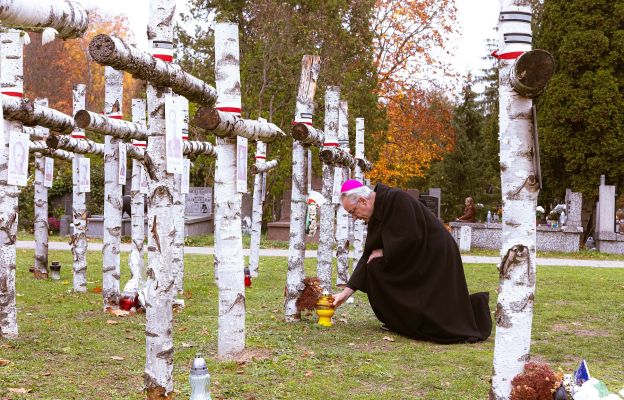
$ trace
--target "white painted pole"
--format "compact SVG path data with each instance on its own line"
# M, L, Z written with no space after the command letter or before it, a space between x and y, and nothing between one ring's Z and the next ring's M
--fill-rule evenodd
M175 283L171 268L171 253L174 243L174 223L171 216L173 185L173 175L166 173L165 96L172 94L168 87L158 87L147 84L148 144L144 164L148 177L148 260L146 294L146 360L144 378L148 398L172 399L174 395L173 370L173 301L175 290ZM173 46L173 17L175 13L175 3L167 0L150 0L150 10L147 30L152 54L167 65L172 60Z
M219 296L218 341L218 356L230 359L245 348L245 308L244 263L242 250L241 223L241 196L237 191L237 138L217 138L217 157L214 190L215 212L215 266ZM218 97L217 107L236 114L240 114L241 103L239 59L238 25L230 23L217 23L215 29L215 72Z
M250 245L249 268L250 274L253 278L258 276L258 269L261 235L263 198L262 187L263 173L256 173L254 179L254 188L252 204L251 242ZM256 166L260 166L266 162L266 144L262 142L256 142L256 152L255 156L256 162Z
M79 171L80 159L84 158L83 154L75 153L72 163L72 171L73 193L72 202L73 224L73 229L71 240L73 259L73 290L76 292L86 292L87 288L87 251L88 247L87 236L87 222L86 197L85 193L80 190L79 179ZM73 108L74 112L85 108L86 98L86 85L82 84L78 84L73 86ZM72 139L80 140L85 137L85 133L83 129L75 128L71 136ZM52 139L51 135L48 140Z
M322 194L326 201L321 205L320 216L320 226L319 241L317 253L317 276L323 289L327 290L331 292L331 282L335 228L335 224L336 206L333 201L334 169L333 165L328 164L324 162L322 166L323 178L323 185ZM334 148L338 146L337 133L338 135L340 87L335 86L328 86L326 90L325 99L325 125L324 127L325 139L324 147Z
M532 101L516 93L511 86L509 77L514 63L514 59L500 59L499 78L499 128L501 179L501 189L503 198L502 245L501 253L504 257L499 268L500 278L496 311L496 328L491 399L496 400L509 399L512 387L511 382L529 360L536 277L536 226L535 211L539 188L533 165L533 142ZM511 12L520 17L531 16L531 1L500 0L501 16L499 20L499 30L502 45L506 46L504 35L510 33L520 33L531 34L530 18L524 23L521 18L508 18ZM518 50L527 51L531 49L531 38L526 41Z
M34 198L34 238L35 236L34 277L37 279L47 279L48 275L48 233L49 229L48 222L48 188L44 186L45 166L45 156L40 152L34 152L35 163ZM34 100L44 106L48 107L48 101L46 98Z
M102 288L103 306L105 310L109 308L114 309L118 308L120 296L120 252L122 224L122 208L123 204L122 187L118 181L119 159L119 139L106 134L105 139L104 170L105 187L104 192L104 229L102 254L103 260L103 275ZM110 67L105 67L105 95L104 114L113 119L122 119L123 88L123 73Z
M296 301L304 287L303 281L304 277L305 233L305 224L307 204L306 169L306 149L303 144L293 139L293 147L290 231L288 266L286 281L284 311L285 309L285 320L289 322L300 321L300 314L296 306ZM298 91L294 121L295 123L311 125L314 108L314 99L321 62L320 56L303 55L302 68Z
M349 279L349 213L340 205L339 198L336 208L336 243L337 271L336 286L345 286ZM339 112L339 120L338 139L340 148L347 152L350 152L349 147L348 118L348 105L347 101L340 101ZM343 182L349 179L350 169L342 166L335 166L334 185L334 191L341 186Z
M7 184L8 174L8 152L10 135L15 134L22 131L22 124L17 121L4 121L4 130L5 146L0 152L0 289L0 338L18 338L17 312L15 298L16 241L18 222L18 198L19 192L16 186ZM2 94L19 98L23 96L23 51L21 33L16 30L9 30L0 33L0 86Z

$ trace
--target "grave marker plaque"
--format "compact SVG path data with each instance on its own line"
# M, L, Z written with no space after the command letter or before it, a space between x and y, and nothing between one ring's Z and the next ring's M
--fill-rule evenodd
M186 196L186 202L185 215L203 215L208 216L213 214L213 189L210 187L190 187L189 192Z

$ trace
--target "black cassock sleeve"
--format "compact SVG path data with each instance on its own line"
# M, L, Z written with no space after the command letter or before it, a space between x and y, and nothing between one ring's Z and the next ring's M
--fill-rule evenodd
M354 270L352 275L346 285L349 288L355 291L359 290L366 293L366 276L367 260L370 255L370 251L364 251Z
M421 209L414 203L409 194L398 191L389 192L385 206L384 219L381 233L383 244L383 257L386 264L392 270L392 266L405 264L405 258L408 254L412 254L419 246L422 242L425 230L425 219Z

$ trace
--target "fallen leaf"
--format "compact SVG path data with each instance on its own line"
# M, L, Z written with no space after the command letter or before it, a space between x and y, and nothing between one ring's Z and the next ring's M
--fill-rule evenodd
M182 348L192 348L193 346L193 344L184 342L182 342L181 345Z
M126 339L129 340L135 340L136 338L132 336L126 336Z
M339 321L346 324L347 322L348 324L348 320L344 318L340 318Z
M8 388L8 390L10 393L19 394L26 394L32 391L30 390L32 389L20 388Z
M5 359L0 359L0 367L5 366L11 363L10 362L10 361Z
M110 357L112 360L119 361L123 361L124 359L124 357L116 356L112 356Z
M115 324L119 324L119 322L114 320L107 320L106 323L109 324L113 325Z
M187 326L183 326L179 328L178 327L178 332L184 332L188 330L188 327Z
M393 338L388 336L384 336L383 339L384 340L389 342L393 342L396 340Z
M91 292L96 293L100 293L102 292L102 288L100 287L95 287L91 289Z
M352 342L347 345L351 346L355 346L355 343Z
M310 377L313 376L313 372L312 370L308 370L305 374L306 377Z
M26 313L27 316L31 316L34 314L30 313Z
M117 309L108 309L108 312L114 316L123 317L130 315L130 312L128 311Z

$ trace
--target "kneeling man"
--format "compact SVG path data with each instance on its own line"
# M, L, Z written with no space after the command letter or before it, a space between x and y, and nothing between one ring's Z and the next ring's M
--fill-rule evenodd
M469 295L459 250L453 238L440 221L420 202L404 191L377 184L374 191L355 180L349 180L342 185L341 204L355 219L363 219L368 225L368 232L363 254L344 290L335 296L334 306L339 306L357 290L365 292L376 316L389 330L417 339L441 343L477 342L487 339L491 333L492 323L488 302L489 296L487 292Z

